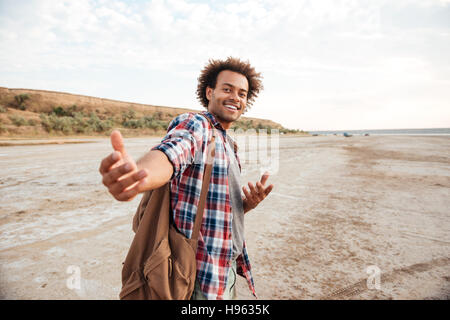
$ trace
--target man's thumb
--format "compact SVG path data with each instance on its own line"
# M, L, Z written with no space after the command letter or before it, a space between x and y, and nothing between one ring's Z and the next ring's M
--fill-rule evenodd
M125 150L122 136L119 130L113 130L110 136L112 146L114 150L118 151L123 155L121 156L125 155Z

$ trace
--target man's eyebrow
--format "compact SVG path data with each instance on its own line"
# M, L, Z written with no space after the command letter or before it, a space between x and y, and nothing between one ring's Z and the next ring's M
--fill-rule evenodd
M223 83L223 85L227 85L234 88L235 86L229 83ZM248 91L242 88L239 88L240 91L244 91L246 92Z

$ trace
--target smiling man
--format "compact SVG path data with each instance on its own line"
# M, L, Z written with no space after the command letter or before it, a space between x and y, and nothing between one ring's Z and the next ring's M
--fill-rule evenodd
M224 129L228 129L232 122L237 121L244 111L246 104L246 99L248 92L248 81L244 76L236 72L225 70L219 73L216 81L217 83L215 88L207 87L206 90L206 96L209 102L208 107L208 111L216 116L218 121L221 122Z
M169 125L167 134L159 144L155 146L136 163L127 153L120 132L114 131L111 135L111 142L115 151L101 161L100 172L103 177L103 183L118 201L129 201L139 193L158 188L170 180L172 220L178 230L188 238L191 236L201 189L208 143L212 135L211 124L220 133L216 139L216 147L211 179L197 247L197 271L195 288L191 299L236 299L235 283L237 274L246 277L251 292L255 294L254 284L244 238L244 214L255 207L271 192L273 185L266 186L268 174L264 174L256 184L248 183L248 189L242 186L243 196L241 192L240 173L241 168L237 152L237 146L226 131L250 106L262 88L261 77L249 63L231 57L225 60L210 60L202 71L198 80L197 97L207 110L201 113L187 113L177 116Z

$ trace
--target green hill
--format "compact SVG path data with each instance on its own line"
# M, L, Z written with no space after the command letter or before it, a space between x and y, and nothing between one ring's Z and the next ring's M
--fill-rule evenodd
M187 112L199 112L198 110L141 104L60 92L29 89L13 89L0 87L0 137L37 138L60 136L89 136L108 135L113 128L118 128L126 136L164 135L170 121L179 114ZM277 129L283 133L307 134L302 131L285 129L279 124L269 120L245 117L241 117L232 127L234 129L241 128L245 130L252 128L257 129Z

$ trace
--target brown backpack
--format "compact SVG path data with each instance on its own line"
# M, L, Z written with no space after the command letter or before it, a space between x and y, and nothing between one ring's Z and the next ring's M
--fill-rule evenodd
M203 178L202 187L191 239L186 238L183 234L178 231L170 220L170 182L156 189L145 192L138 207L133 220L133 229L135 235L123 265L122 274L122 289L119 295L121 300L181 300L190 299L194 290L196 275L196 254L198 238L207 196L215 151L215 129L210 120L209 121L213 130L212 138L207 147L208 155Z

